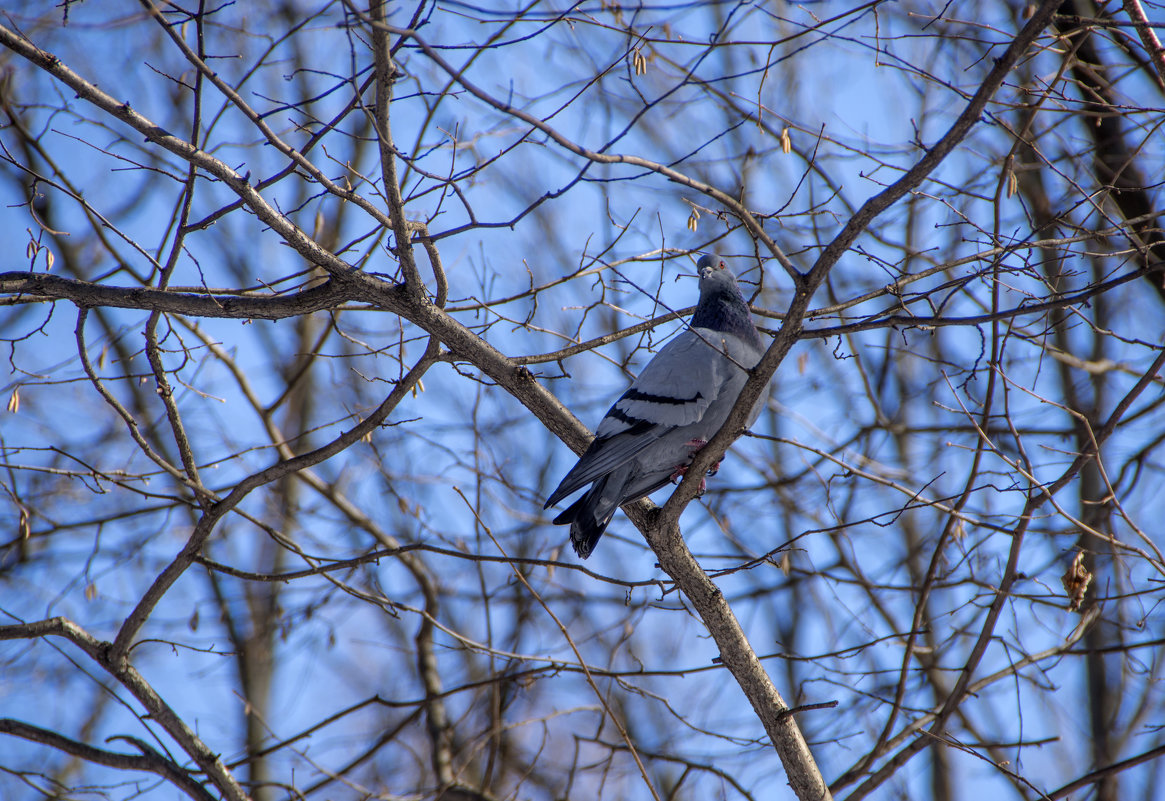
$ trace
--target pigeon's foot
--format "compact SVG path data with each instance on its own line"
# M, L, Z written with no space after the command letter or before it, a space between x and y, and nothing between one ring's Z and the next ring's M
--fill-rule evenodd
M674 484L678 484L686 474L688 470L688 465L677 465L669 481ZM706 479L702 477L695 497L701 497L706 491Z
M693 448L693 459L697 452L707 444L707 440L695 438L686 442L684 446ZM722 459L721 459L705 472L707 477L714 477L718 472Z

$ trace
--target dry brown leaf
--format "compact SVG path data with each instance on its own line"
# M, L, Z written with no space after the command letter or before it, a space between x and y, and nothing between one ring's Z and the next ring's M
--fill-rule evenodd
M1069 600L1068 611L1081 611L1085 595L1091 583L1093 577L1084 564L1084 551L1078 551L1070 566L1061 579Z

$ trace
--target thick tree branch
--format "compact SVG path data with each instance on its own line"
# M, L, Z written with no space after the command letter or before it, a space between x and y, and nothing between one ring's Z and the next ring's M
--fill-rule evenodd
M333 308L356 298L352 288L336 281L328 281L301 291L284 295L227 294L218 292L196 293L141 287L110 286L51 274L13 271L0 273L0 296L0 306L28 302L28 296L49 300L67 300L79 307L110 307L178 314L193 317L278 320Z
M221 760L165 701L154 690L136 669L125 660L114 655L110 643L99 641L75 623L62 616L26 624L0 626L0 640L33 639L50 636L64 637L76 645L134 695L143 705L151 719L157 721L166 731L201 768L223 796L231 801L247 801L247 795Z
M129 738L140 750L142 754L129 754L104 750L71 739L53 731L9 718L0 718L0 732L42 744L87 761L113 768L148 772L157 774L176 786L196 801L214 801L214 797L186 771L139 739Z

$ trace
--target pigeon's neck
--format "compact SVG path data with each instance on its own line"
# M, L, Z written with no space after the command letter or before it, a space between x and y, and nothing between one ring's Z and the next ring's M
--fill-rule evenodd
M702 299L691 320L692 327L709 329L733 335L758 346L760 345L760 337L753 324L750 312L741 295L730 288L717 288Z

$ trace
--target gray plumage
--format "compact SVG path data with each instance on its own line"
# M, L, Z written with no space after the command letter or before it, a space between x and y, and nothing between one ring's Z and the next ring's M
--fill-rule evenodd
M748 371L758 363L765 350L733 273L716 256L703 255L698 262L700 299L689 327L668 342L645 367L629 389L615 402L598 426L594 441L546 501L545 509L590 483L591 488L552 521L556 524L570 524L571 543L580 557L587 559L619 506L650 494L681 474L696 452L721 428L748 378ZM748 417L748 426L757 418L762 404L758 402Z

